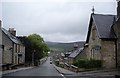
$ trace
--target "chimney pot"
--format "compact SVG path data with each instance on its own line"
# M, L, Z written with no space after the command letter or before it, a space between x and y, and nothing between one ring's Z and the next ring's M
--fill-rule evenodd
M13 35L16 36L16 30L13 28L9 28L9 32Z

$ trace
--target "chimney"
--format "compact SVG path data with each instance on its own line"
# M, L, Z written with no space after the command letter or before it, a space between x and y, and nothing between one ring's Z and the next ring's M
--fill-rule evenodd
M13 35L16 36L16 30L13 28L9 28L9 32Z
M78 46L79 47L77 43L74 43L74 50L77 50Z
M120 0L117 0L117 5L118 3L117 10L117 17L120 17Z

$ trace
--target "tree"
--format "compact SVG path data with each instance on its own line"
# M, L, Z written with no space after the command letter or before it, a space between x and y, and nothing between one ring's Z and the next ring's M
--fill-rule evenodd
M32 45L31 49L32 47L32 51L35 51L35 59L39 60L40 59L47 55L48 55L49 48L48 48L47 44L46 44L41 36L37 34L32 34L28 36L28 39L31 43Z
M27 37L25 36L21 37L23 36L17 37L22 43L23 44L25 45L25 62L27 65L32 63L33 57L32 58L33 52L35 52L34 55L34 61L38 60L48 55L49 48L48 48L47 44L46 44L41 36L37 34L32 34Z

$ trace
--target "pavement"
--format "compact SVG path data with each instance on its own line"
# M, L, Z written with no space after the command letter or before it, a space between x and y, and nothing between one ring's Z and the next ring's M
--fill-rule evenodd
M107 77L107 76L111 77L109 76L113 77L111 76L115 77L113 76L118 75L120 78L120 69L101 69L103 70L98 70L92 71L80 72L76 74L80 76L86 75L84 76L102 76Z
M120 69L104 69L92 71L88 71L80 72L76 73L69 70L67 70L63 68L57 66L53 64L53 65L56 69L58 71L62 74L65 76L63 77L70 78L70 77L73 78L71 77L77 78L120 78ZM116 76L117 76L118 77L116 77Z
M11 70L2 71L2 75L12 73L23 70L25 70L33 68L34 67L24 67L20 68Z
M0 75L2 75L12 73L19 71L30 69L35 67L36 66L31 66L29 67L23 67L11 70L0 71ZM47 57L45 57L40 60L42 65L47 59Z
M67 70L63 68L59 67L54 64L53 63L54 68L60 73L64 75L75 75L76 73L69 70Z
M3 78L15 76L18 77L22 77L26 78L31 77L46 77L44 78L51 76L49 77L54 77L52 76L56 77L63 78L61 74L54 68L53 64L50 64L50 59L49 57L46 61L45 63L44 61L44 63L40 65L26 70L22 69L18 69L18 70L13 72L9 71L12 73L3 74ZM26 68L25 67L25 69L26 69Z

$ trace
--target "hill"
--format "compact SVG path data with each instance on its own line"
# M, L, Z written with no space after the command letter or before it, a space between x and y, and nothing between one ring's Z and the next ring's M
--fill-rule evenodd
M73 50L74 44L76 44L80 47L83 47L85 42L83 41L79 41L81 42L76 42L66 43L52 42L45 42L49 45L48 46L51 50L58 51L69 51Z

